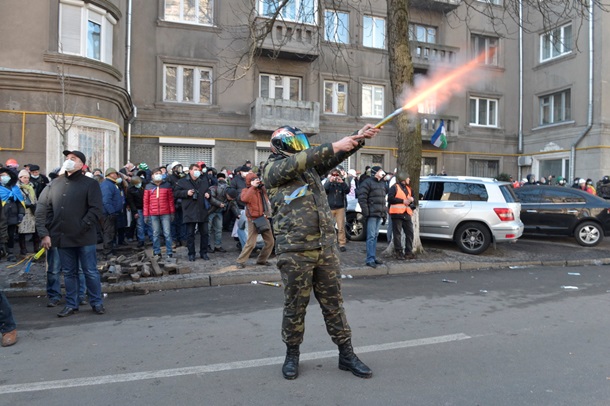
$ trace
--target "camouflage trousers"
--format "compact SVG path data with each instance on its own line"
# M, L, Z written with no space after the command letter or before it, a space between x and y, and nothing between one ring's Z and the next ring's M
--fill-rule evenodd
M282 325L282 340L288 345L299 345L303 342L305 316L312 290L320 305L328 333L335 344L340 345L351 339L351 330L346 319L340 283L340 265L336 246L314 250L298 252L287 252L279 255L277 265L280 270L284 287L284 305Z

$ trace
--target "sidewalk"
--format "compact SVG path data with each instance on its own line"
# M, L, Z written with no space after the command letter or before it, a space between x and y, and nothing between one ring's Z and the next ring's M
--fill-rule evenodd
M452 242L423 241L425 253L418 255L417 260L401 261L386 257L382 253L389 245L381 235L378 245L378 257L385 262L375 269L365 266L365 242L348 242L346 252L340 252L343 277L358 277L431 272L460 271L470 271L481 269L533 266L558 266L603 265L610 264L610 241L606 240L596 248L585 248L578 246L573 239L520 239L517 243L505 244L498 244L496 249L492 246L483 254L476 256L461 253ZM151 291L249 283L253 281L281 282L280 274L275 265L276 258L269 259L271 266L255 265L256 259L251 257L244 269L236 269L235 264L239 251L233 238L226 231L223 235L223 247L229 252L209 254L210 261L205 261L199 258L194 262L188 262L186 247L178 247L174 255L179 266L190 269L190 273L141 278L137 283L128 279L113 283L102 283L104 293L129 292L145 294ZM45 260L43 259L33 265L28 274L23 273L24 264L11 268L6 268L13 263L0 260L0 287L8 297L25 296L46 296ZM121 248L120 253L127 255L138 252L133 242L130 246Z

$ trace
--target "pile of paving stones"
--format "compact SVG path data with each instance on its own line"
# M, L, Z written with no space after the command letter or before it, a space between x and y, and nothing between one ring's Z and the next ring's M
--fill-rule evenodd
M139 282L142 278L157 277L165 275L186 274L191 273L191 268L185 264L181 264L176 258L166 258L162 259L158 256L153 256L149 249L129 255L121 255L117 257L112 257L105 261L98 264L102 282L115 283L126 280L130 280L134 282Z

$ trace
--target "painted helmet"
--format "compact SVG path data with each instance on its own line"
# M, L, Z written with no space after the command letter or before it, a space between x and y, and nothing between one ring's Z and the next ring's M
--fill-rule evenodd
M271 151L275 154L279 154L284 156L288 156L305 150L311 147L306 135L299 129L294 127L284 126L279 128L272 134L270 143Z

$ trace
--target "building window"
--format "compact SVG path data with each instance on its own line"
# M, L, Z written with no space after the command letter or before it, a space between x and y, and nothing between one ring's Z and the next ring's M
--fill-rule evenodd
M290 100L297 101L301 100L301 78L295 77L264 74L260 74L260 97L266 98Z
M367 117L375 117L382 118L384 115L384 87L382 86L372 85L366 84L362 86L362 116Z
M547 125L571 120L571 93L569 89L564 91L540 97L540 125Z
M330 114L347 114L347 83L330 81L324 81L324 112Z
M437 29L434 27L427 26L416 24L409 24L409 40L412 41L435 44L437 36Z
M572 28L571 24L568 24L541 35L540 39L541 53L540 60L543 62L570 53L572 49Z
M472 125L492 127L497 127L498 101L497 99L490 99L474 97L470 97L470 124Z
M165 20L169 21L186 23L204 25L213 25L214 0L165 0Z
M479 35L472 35L471 40L472 58L480 58L480 64L498 66L498 38Z
M316 24L317 20L317 0L288 0L279 13L278 18L285 20L308 24ZM264 17L273 17L277 12L281 4L285 2L285 0L259 0L259 14Z
M499 176L499 160L487 160L471 159L469 162L471 176L481 177L496 178Z
M212 72L211 68L175 65L164 65L164 86L163 101L202 104L208 105L212 103Z
M208 167L214 167L213 158L213 147L209 146L164 145L163 145L161 147L160 165L165 165L168 163L176 161L182 163L183 167L186 168L191 164L201 161L205 162Z
M326 10L325 13L325 40L327 41L346 44L349 43L349 14L345 12Z
M378 17L368 16L364 16L363 21L363 45L367 47L385 49L385 19Z
M495 5L501 5L501 1L503 0L476 0L479 2L487 3Z
M421 159L420 176L424 176L433 175L437 173L437 158L426 157L422 157Z
M112 65L113 43L113 32L114 26L117 22L112 15L102 8L80 1L60 2L59 17L59 41L58 48L60 53L77 55L106 63Z

